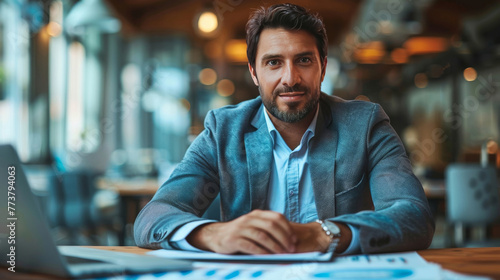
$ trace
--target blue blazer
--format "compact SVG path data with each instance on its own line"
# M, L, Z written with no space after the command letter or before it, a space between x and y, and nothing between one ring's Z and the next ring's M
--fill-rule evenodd
M378 104L361 101L348 101L321 93L320 106L315 135L310 142L308 160L313 182L313 189L319 219L327 219L354 225L359 228L360 246L363 253L369 253L426 249L430 244L434 231L434 223L425 194L419 181L413 174L411 165L401 141L389 123L388 117ZM255 209L265 209L273 157L272 142L266 126L261 97L232 106L228 106L208 112L205 122L205 129L195 140L186 153L184 158L166 182L162 185L153 198L142 210L136 220L134 227L135 240L138 246L150 248L172 248L169 239L176 230L186 223L199 220L212 201L220 193L221 221L232 220Z

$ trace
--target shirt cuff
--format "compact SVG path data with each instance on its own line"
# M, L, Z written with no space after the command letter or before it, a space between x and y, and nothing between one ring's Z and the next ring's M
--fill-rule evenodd
M349 247L342 253L338 255L347 255L356 254L360 253L359 231L359 229L358 227L347 224L350 229L352 233L352 238Z
M200 220L202 221L197 221L188 223L179 228L173 235L170 240L171 244L178 249L183 250L192 251L205 252L191 245L186 239L189 234L196 228L204 224L210 223L217 222L216 220Z

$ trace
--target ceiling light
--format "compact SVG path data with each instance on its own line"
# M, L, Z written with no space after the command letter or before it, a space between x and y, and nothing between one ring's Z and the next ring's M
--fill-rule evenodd
M195 21L195 26L199 34L205 37L210 37L216 34L217 29L218 31L219 24L218 19L215 13L209 10L204 10L206 11L201 12Z
M405 49L401 48L396 48L391 52L391 56L392 60L396 63L400 63L400 64L409 62L408 61L408 55Z
M415 55L420 55L434 53L442 52L448 49L449 45L449 41L445 38L439 37L413 37L404 42L404 47L410 56Z
M228 59L233 62L242 63L246 63L248 62L247 57L247 52L246 54L247 47L245 39L232 39L227 42L225 48L225 53Z
M217 29L218 25L218 21L216 15L212 12L210 12L206 11L208 12L203 12L200 16L198 22L198 27L202 32L207 33L213 32L213 31Z
M379 41L372 41L366 43L360 44L358 48L354 52L354 57L357 62L364 64L374 64L379 63L386 54L385 46L383 42Z
M463 73L464 77L465 80L470 82L476 80L477 76L477 74L476 70L472 67L469 67L465 69Z

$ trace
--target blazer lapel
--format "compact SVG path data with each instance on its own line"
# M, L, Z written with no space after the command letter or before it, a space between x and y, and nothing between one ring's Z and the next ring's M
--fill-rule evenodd
M263 114L263 107L261 106L251 124L258 130L256 130L245 134L245 147L247 154L247 159L249 183L251 197L250 198L251 209L265 209L271 170L272 166L272 143Z
M332 116L330 107L320 100L320 110L316 126L315 137L311 138L308 160L310 166L313 188L317 211L319 219L331 218L335 216L335 188L334 184L336 151L338 140L337 130L331 125L332 121Z

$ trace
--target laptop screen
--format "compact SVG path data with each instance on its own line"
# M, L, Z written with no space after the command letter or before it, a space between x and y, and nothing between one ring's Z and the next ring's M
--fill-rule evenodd
M1 266L5 266L11 271L33 271L63 276L68 274L63 261L52 238L46 219L42 212L35 197L31 191L20 161L13 147L9 145L0 145L0 220L2 224L0 227L0 260Z

